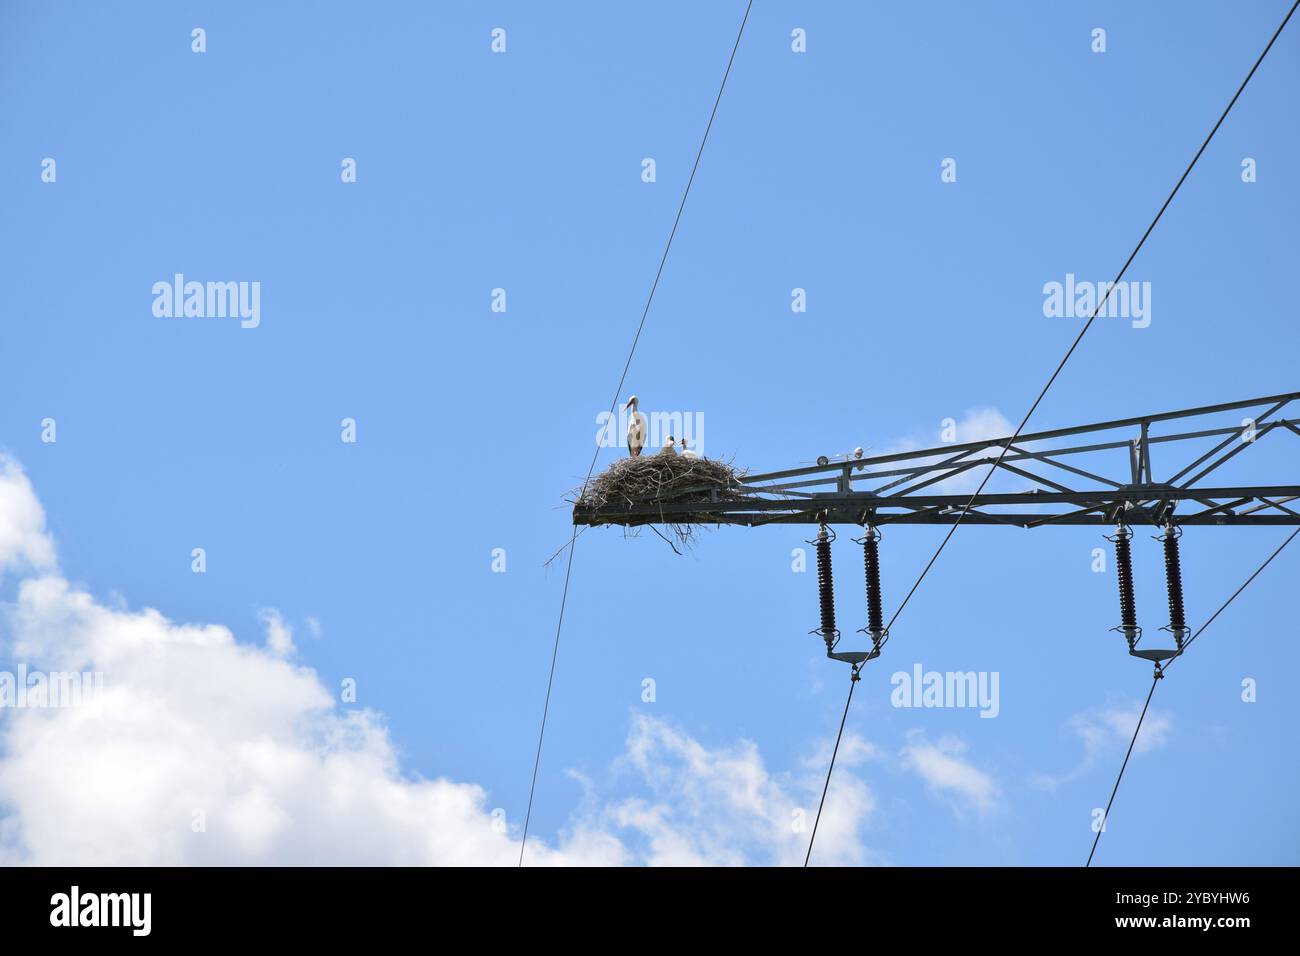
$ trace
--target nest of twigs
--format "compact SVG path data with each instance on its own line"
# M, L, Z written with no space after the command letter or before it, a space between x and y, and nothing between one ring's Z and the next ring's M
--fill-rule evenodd
M738 481L742 475L727 461L672 455L653 454L619 459L601 474L591 479L576 498L577 504L592 508L651 503L735 500L747 497L750 492ZM666 519L643 521L657 531L656 524L664 527L683 545L690 545L701 525L677 523ZM626 533L632 537L640 531L637 525L625 524Z

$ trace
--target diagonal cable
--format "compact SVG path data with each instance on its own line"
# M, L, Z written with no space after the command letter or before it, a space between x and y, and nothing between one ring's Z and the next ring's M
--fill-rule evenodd
M973 505L1013 444L1106 304L1114 287L1118 285L1185 181L1195 166L1300 3L1296 0L1292 5L1186 168L1099 302L1096 308L1076 337L1032 404L1011 438L1005 442L998 457L949 529L940 545L923 570L890 620L887 630L899 616Z
M855 665L839 729L832 753L830 766L833 768L843 734L855 686L858 680L858 669ZM809 843L803 867L808 867L817 830L829 787L831 776L829 769L824 786Z
M1108 817L1125 770L1160 675L1157 674L1153 681L1126 754L1102 818L1102 827L1097 830L1085 867L1090 865L1106 821ZM1300 532L1300 528L1296 528L1224 603L1200 626L1183 647L1183 654L1190 645L1255 579ZM1175 657L1164 665L1162 672L1167 672L1168 668L1179 658Z
M1024 428L1109 299L1111 291L1118 285L1185 181L1300 4L1299 0L1292 5L1180 177L1099 302L1094 311L1073 341L1032 404L1012 436L1004 442L1001 452L948 530L938 548L929 560L886 626L888 632L933 566L1013 444L1017 441ZM827 786L834 766L833 757L827 776ZM810 858L816 827L816 821L808 853ZM882 647L890 641L887 633Z
M1152 683L1119 772L1095 836L1085 867L1089 867L1095 853L1100 836L1103 831L1125 770L1158 682L1160 677L1156 676L1152 678Z
M609 414L612 419L621 394L673 241L722 97L749 15L753 0L748 1L726 68L666 243L662 254L636 331L610 405ZM522 866L523 862L539 770L544 735L552 692L563 620L570 580L577 534L576 524L569 546L565 577L541 722L522 838L518 865ZM594 470L600 448L598 442L579 496L581 501Z
M1191 644L1238 595L1261 573L1300 532L1300 527L1291 533L1229 598L1214 613L1188 640L1183 649L1184 654ZM1165 665L1163 669L1166 673L1169 668L1178 658L1174 658Z

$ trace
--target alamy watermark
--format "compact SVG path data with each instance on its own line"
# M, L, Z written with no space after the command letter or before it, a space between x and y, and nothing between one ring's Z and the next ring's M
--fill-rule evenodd
M151 892L139 892L82 892L79 886L74 884L67 893L57 893L50 897L51 910L49 920L52 927L129 927L135 937L151 935Z
M994 718L1000 713L999 672L949 672L925 671L918 662L911 672L897 671L891 677L891 684L894 688L889 698L894 708L978 708L980 718Z
M160 318L183 317L208 318L241 318L240 327L248 329L260 325L260 281L186 281L183 274L177 272L171 282L163 280L154 283L151 291L155 297L152 308L153 315Z
M29 671L26 664L19 664L16 672L0 671L0 708L14 708L18 709L75 707L93 700L103 691L103 672L47 672L36 670Z
M1100 317L1129 318L1133 328L1147 328L1151 322L1151 282L1124 280L1117 283L1106 281L1077 281L1074 273L1067 273L1064 283L1053 280L1045 283L1042 290L1044 295L1043 313L1045 317L1054 318L1060 317L1090 319L1095 313Z
M701 456L705 455L704 434L704 412L670 412L652 411L648 413L634 412L644 421L646 440L645 449L661 449L669 437L674 438L676 447L682 448L682 439L688 440L689 449ZM629 411L626 406L621 406L616 415L606 411L600 412L595 419L598 429L596 436L599 448L626 448L629 417Z

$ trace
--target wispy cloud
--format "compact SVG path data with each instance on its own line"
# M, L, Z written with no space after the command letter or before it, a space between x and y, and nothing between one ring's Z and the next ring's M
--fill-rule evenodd
M644 843L644 860L653 865L746 864L789 865L802 863L814 817L828 750L809 759L798 773L774 773L766 767L756 745L747 740L725 747L708 748L665 721L634 715L625 761L650 792L612 804L602 815L618 827L635 831L635 843ZM834 779L820 823L817 863L841 865L861 864L873 858L861 840L877 803L870 789L860 778L846 772ZM873 750L869 745L850 734L841 747L842 770L859 763Z
M974 809L982 814L995 810L999 790L991 776L961 757L969 748L962 740L948 736L935 743L929 742L921 731L912 731L900 755L905 767L917 773L929 788L954 799L957 809Z
M978 406L967 409L961 418L954 419L950 435L941 428L931 435L906 437L893 442L875 454L893 454L938 446L946 443L961 444L1011 436L1015 428L998 409L988 406ZM933 485L927 492L937 494L958 494L974 492L991 466L980 466L968 469ZM950 454L917 459L907 463L918 466L937 463ZM997 448L990 453L996 456Z
M1080 760L1072 769L1057 775L1041 773L1034 776L1034 782L1043 789L1054 790L1087 774L1103 759L1123 752L1131 740L1141 713L1141 705L1136 702L1131 705L1114 706L1086 711L1073 715L1067 722L1068 729L1079 739L1083 751ZM1144 754L1163 746L1169 738L1172 728L1172 716L1150 709L1142 723L1142 729L1134 745L1134 754Z
M264 608L259 613L259 618L266 630L266 642L267 650L274 656L280 658L287 658L293 655L295 649L292 629L283 619L279 611L272 608Z

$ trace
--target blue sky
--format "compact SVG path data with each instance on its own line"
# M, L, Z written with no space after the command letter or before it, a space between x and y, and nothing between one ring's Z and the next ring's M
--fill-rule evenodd
M349 677L390 738L401 777L473 782L513 828L522 822L564 570L542 566L571 533L564 493L581 482L720 80L744 4L387 4L332 12L316 4L8 3L0 14L0 255L9 266L0 361L0 448L20 464L42 506L64 578L105 605L229 627L241 644L261 646L268 607L295 630L295 659L330 689ZM1281 3L799 5L758 0L753 12L627 382L649 408L702 413L708 453L762 471L861 445L937 444L941 420L985 408L1017 423L1079 327L1042 314L1044 282L1112 278L1286 10ZM1081 864L1123 752L1122 715L1142 702L1150 674L1117 644L1113 576L1090 572L1096 530L961 528L897 624L886 657L866 668L848 725L861 753L844 776L859 792L861 861L907 864ZM655 538L594 529L579 539L532 827L558 847L586 809L662 797L684 832L701 812L629 747L641 727L716 756L750 741L798 806L838 723L847 674L817 654L814 576L790 571L806 528L711 532L684 558ZM1151 326L1099 319L1030 423L1042 429L1295 390L1294 267L1299 39L1290 25L1128 273L1153 287ZM1287 732L1300 715L1285 678L1300 661L1286 609L1297 556L1288 552L1212 628L1155 694L1153 743L1130 767L1096 861L1107 864L1296 864L1300 776ZM1184 536L1189 616L1199 624L1281 540L1283 529L1214 529ZM891 708L889 674L914 666L1000 673L1001 713ZM180 272L193 279L261 282L261 323L153 316L151 286ZM939 543L943 528L894 528L883 547L887 613ZM1285 435L1241 477L1274 485L1294 480L1300 445ZM1152 629L1164 616L1157 552L1140 534L1139 604ZM641 860L653 851L650 830L611 826ZM942 786L935 760L975 786ZM1258 703L1240 701L1242 678L1258 680ZM807 313L790 312L792 288L807 289ZM357 183L339 181L343 157L357 160ZM958 182L940 183L943 158L957 160ZM807 30L807 54L790 52L793 28ZM1089 51L1093 27L1107 30L1106 53ZM1257 160L1258 182L1241 182L1242 158ZM207 53L191 53L192 28L206 29ZM506 53L489 51L492 28L506 29ZM191 573L193 547L206 549L207 573ZM41 442L43 418L57 420L57 443ZM656 159L657 182L641 182L642 158ZM57 182L41 182L43 158L57 160ZM506 289L507 312L490 310L492 289ZM351 417L359 440L340 441L340 420ZM492 573L492 549L505 548L507 572ZM21 657L0 635L0 661ZM743 861L773 861L759 845Z

